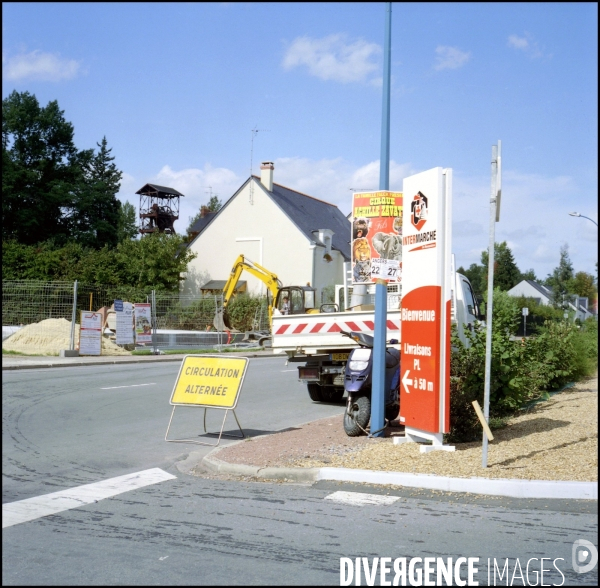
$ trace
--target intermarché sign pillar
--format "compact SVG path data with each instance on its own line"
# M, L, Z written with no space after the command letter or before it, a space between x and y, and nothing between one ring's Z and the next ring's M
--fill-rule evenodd
M400 420L405 426L405 437L395 437L394 443L431 441L433 445L422 445L421 453L437 449L453 451L455 447L443 445L443 434L450 431L450 356L451 248L452 170L438 167L405 179L403 185L403 202L402 273Z

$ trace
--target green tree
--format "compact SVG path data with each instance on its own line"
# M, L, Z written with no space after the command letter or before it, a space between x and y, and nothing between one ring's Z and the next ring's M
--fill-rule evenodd
M103 137L102 142L96 144L99 148L98 153L86 152L80 156L82 172L77 190L68 215L70 233L73 239L87 247L100 248L106 245L113 247L118 243L119 211L121 205L116 196L119 190L122 174L113 162L115 158L111 154L112 149L108 149L106 137Z
M120 242L126 240L134 239L138 234L136 210L132 204L128 202L121 203L119 211L119 216L117 232L118 240Z
M81 159L87 155L78 153L73 141L74 130L72 124L66 121L56 101L49 102L47 106L41 108L36 97L28 92L19 93L14 90L2 103L2 159L3 163L2 188L3 240L12 239L31 244L53 238L60 242L66 241L69 235L69 228L63 216L64 209L71 206L74 192L78 186L81 170Z
M586 272L580 271L575 274L569 285L571 291L581 297L587 297L589 307L593 304L597 293L596 280L594 276Z
M189 217L189 223L186 232L189 234L193 225L201 218L209 212L218 212L222 206L222 203L216 194L210 197L208 204L201 206L199 211L193 217Z
M509 290L521 281L521 273L518 268L514 259L512 252L505 241L500 243L495 243L494 262L494 288L498 288L503 291ZM483 250L481 257L482 264L486 271L485 281L487 285L487 275L489 259L488 250Z
M556 307L563 307L567 304L568 296L571 292L572 284L574 276L572 263L569 256L567 243L560 248L560 256L559 265L553 271L553 273L548 275L545 284L552 289L551 303Z
M529 280L533 281L538 282L538 278L537 278L533 269L530 269L525 272L521 274L521 280Z
M197 256L187 248L182 236L159 233L152 233L139 240L122 241L117 247L115 255L115 270L122 283L132 286L139 287L153 286L157 290L165 290L178 291L180 282L184 279L182 274L186 272L189 262Z
M458 268L457 272L467 277L471 283L475 296L483 296L487 290L487 268L482 265L472 263L467 270L461 267Z
M3 252L2 275L3 280L80 281L85 283L126 286L138 288L174 291L178 291L182 275L187 269L188 263L197 256L185 247L181 236L160 234L156 233L139 240L124 240L113 249L106 245L100 249L87 248L78 243L70 242L60 248L51 241L33 245L28 245L12 241L3 242Z

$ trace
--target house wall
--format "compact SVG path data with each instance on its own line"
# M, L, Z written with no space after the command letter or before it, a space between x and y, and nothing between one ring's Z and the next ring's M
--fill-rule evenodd
M183 294L198 295L200 286L210 279L227 280L234 262L240 253L278 275L283 285L305 285L310 282L317 289L342 278L341 264L336 262L336 257L342 257L338 252L332 252L333 261L329 263L321 261L325 249L313 246L310 241L275 203L256 180L252 179L253 185L252 204L250 204L250 182L228 202L218 215L190 245L190 250L199 255L189 265L183 287ZM245 271L242 276L248 283L248 292L255 294L265 293L264 283ZM313 259L318 256L315 249L322 251L315 267L315 274L313 277ZM339 278L335 275L338 270Z

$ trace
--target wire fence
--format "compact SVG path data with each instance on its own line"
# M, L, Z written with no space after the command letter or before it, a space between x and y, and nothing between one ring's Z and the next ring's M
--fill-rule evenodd
M185 296L178 293L158 291L151 292L129 288L66 282L16 281L4 281L2 292L2 329L3 351L14 351L35 355L43 354L58 355L58 349L70 349L72 330L78 333L81 311L102 312L106 327L105 338L114 345L103 345L102 354L111 353L120 347L127 350L149 348L153 350L218 348L227 345L242 345L244 334L217 330L214 321L217 310L222 308L223 300L221 295ZM115 299L133 303L152 303L153 341L151 345L117 346L114 342L115 320L110 321ZM257 328L268 329L268 313L262 304L257 310L254 322ZM25 339L20 346L15 347L11 342L17 339ZM73 316L77 327L71 330ZM20 338L13 337L20 332Z

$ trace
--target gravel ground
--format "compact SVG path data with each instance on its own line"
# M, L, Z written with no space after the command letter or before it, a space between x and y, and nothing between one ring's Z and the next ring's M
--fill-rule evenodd
M456 444L456 452L432 452L422 455L417 444L394 445L390 436L401 432L401 428L392 429L384 439L348 438L343 431L341 416L319 420L280 433L248 440L220 450L216 457L227 462L261 466L336 467L429 474L457 477L517 478L521 479L597 481L598 453L597 441L598 437L598 382L596 375L534 406L511 419L505 428L494 431L494 440L489 445L487 470L481 469L481 442Z

